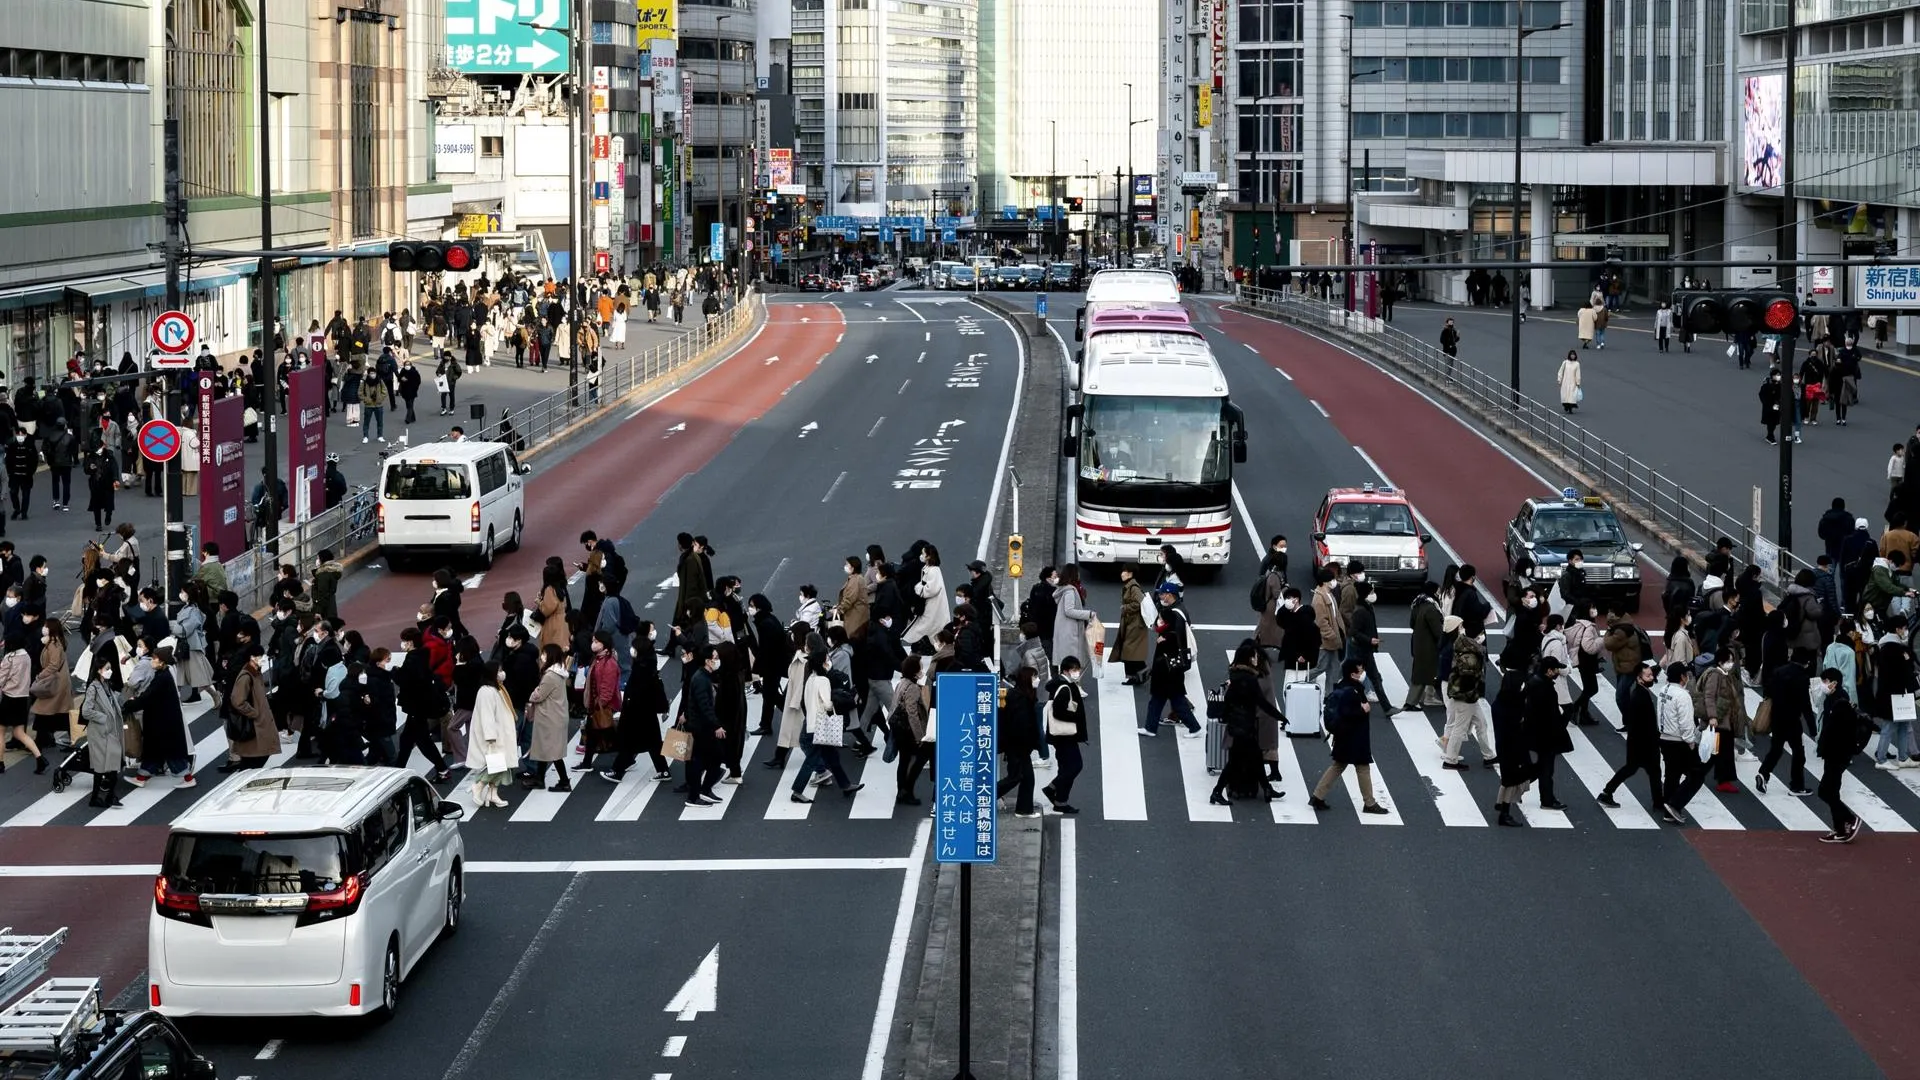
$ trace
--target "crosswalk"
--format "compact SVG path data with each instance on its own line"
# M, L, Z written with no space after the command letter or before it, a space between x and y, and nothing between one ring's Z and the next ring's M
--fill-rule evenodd
M1209 801L1217 778L1207 771L1204 740L1176 737L1177 727L1157 726L1158 739L1138 737L1148 704L1146 690L1124 685L1116 668L1093 686L1092 744L1074 794L1085 818L1124 825L1148 822L1387 828L1485 828L1493 824L1497 777L1470 747L1468 772L1443 768L1440 710L1400 711L1390 718L1376 705L1372 722L1372 790L1386 814L1363 814L1357 775L1349 768L1328 795L1329 811L1308 807L1309 792L1330 762L1329 746L1319 737L1282 738L1276 755L1284 798L1220 806ZM440 786L445 797L467 809L469 829L503 829L685 824L695 828L756 819L777 828L815 820L918 821L927 810L897 802L896 767L877 754L863 760L845 752L842 763L860 790L843 799L833 786L804 789L815 801L800 804L789 799L803 760L796 750L779 770L762 767L772 754L772 739L750 735L743 756L743 783L720 785L717 806L691 806L674 789L680 777L658 782L644 759L618 783L575 770L570 791L503 789L509 808L476 808L463 776ZM1 791L0 828L163 826L226 779L212 770L226 756L226 735L203 701L186 707L199 786L190 790L163 776L121 795L122 807L102 810L86 806L89 784L83 775L68 790L26 797L23 786ZM1604 690L1592 700L1603 726L1568 728L1575 749L1561 760L1557 793L1567 810L1544 809L1536 785L1516 809L1525 824L1534 828L1661 830L1641 774L1614 792L1618 808L1601 807L1595 799L1625 756L1613 694ZM1712 831L1777 830L1814 833L1828 830L1823 804L1789 792L1785 762L1764 794L1756 789L1759 757L1744 754L1735 760L1741 790L1727 794L1705 785L1686 808L1694 827ZM1842 779L1843 796L1872 832L1913 833L1920 822L1920 769L1881 771L1862 755ZM1223 679L1232 654L1208 633L1186 690L1204 724L1204 688ZM1406 700L1405 663L1390 646L1376 657L1390 705ZM1822 767L1807 737L1807 784L1818 785ZM269 769L297 765L290 742L269 761ZM3 779L7 785L43 784L22 768ZM416 753L408 767L430 778L430 765ZM918 793L927 803L930 779L922 779ZM1045 786L1054 774L1042 769L1037 782Z

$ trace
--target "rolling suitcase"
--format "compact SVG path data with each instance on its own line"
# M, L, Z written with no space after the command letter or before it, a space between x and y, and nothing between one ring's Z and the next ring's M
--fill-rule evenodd
M1285 731L1288 736L1297 738L1318 737L1323 734L1323 691L1318 681L1310 678L1300 678L1304 672L1287 672L1281 712L1285 718Z
M1223 720L1208 719L1205 728L1205 762L1208 775L1217 775L1223 771L1227 758L1227 728Z

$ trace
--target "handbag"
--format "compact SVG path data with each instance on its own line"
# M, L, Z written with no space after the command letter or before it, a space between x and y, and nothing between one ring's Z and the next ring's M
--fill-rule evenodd
M844 744L845 723L843 718L836 713L821 718L814 723L813 740L817 745L839 747Z
M252 740L255 736L255 719L236 712L230 712L225 725L226 733L233 742L244 742Z
M591 710L589 714L590 725L594 730L603 731L612 729L615 725L615 715L611 709L600 707Z
M30 684L29 695L35 699L49 699L57 694L63 682L70 680L71 676L63 669L47 668Z
M503 751L493 751L485 754L484 759L485 772L490 775L504 773L510 771L510 764L507 754Z
M1736 359L1738 356L1738 346L1735 344L1729 344L1726 348L1726 356L1731 359Z
M1911 693L1890 695L1889 701L1890 709L1890 719L1894 721L1914 721L1916 717L1916 696Z
M1225 714L1225 701L1229 685L1228 681L1222 683L1206 692L1206 715L1208 719L1223 719Z
M1096 617L1090 617L1085 630L1089 660L1087 666L1090 677L1098 680L1103 676L1106 650L1105 635L1105 625Z
M1753 734L1767 734L1770 730L1771 725L1772 699L1767 699L1762 701L1760 705L1751 718L1749 729Z
M666 759L684 762L690 760L692 753L692 734L681 728L671 728L664 734L661 753Z

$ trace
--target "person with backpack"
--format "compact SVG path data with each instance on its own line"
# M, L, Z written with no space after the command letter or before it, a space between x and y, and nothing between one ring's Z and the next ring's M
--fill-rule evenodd
M1701 737L1716 738L1715 732L1702 732L1697 725L1694 700L1686 687L1692 676L1691 665L1677 661L1667 667L1667 682L1653 690L1658 724L1659 746L1664 783L1658 798L1664 820L1680 826L1688 822L1683 808L1704 783L1708 766L1700 759L1698 747Z
M1849 843L1857 837L1862 826L1861 819L1842 801L1842 785L1850 762L1866 745L1873 732L1872 724L1862 717L1844 691L1839 671L1829 668L1822 671L1820 678L1826 692L1816 750L1824 765L1818 789L1819 796L1828 806L1833 832L1820 838L1825 843Z
M1341 665L1341 681L1327 694L1323 716L1331 741L1331 762L1312 791L1308 805L1318 812L1331 809L1325 798L1347 767L1356 769L1363 804L1362 813L1384 815L1391 811L1376 801L1372 787L1369 711L1363 680L1366 675L1366 666L1360 659L1347 659Z
M1626 735L1626 760L1604 785L1597 798L1600 805L1610 808L1619 808L1613 793L1635 773L1644 771L1648 776L1650 801L1665 818L1672 819L1662 800L1664 789L1661 784L1659 743L1660 733L1658 710L1653 688L1659 668L1656 661L1648 659L1642 661L1626 690L1621 712Z
M1196 718L1186 685L1186 673L1192 667L1193 657L1189 642L1190 633L1187 617L1177 608L1182 588L1170 580L1159 585L1155 594L1159 615L1155 628L1156 642L1149 680L1149 702L1138 733L1143 737L1155 738L1163 714L1169 706L1185 728L1185 737L1200 738L1204 731Z
M1452 641L1452 663L1446 681L1446 723L1440 740L1443 756L1443 768L1456 771L1467 771L1461 752L1466 739L1470 733L1478 745L1485 768L1496 768L1499 756L1489 736L1487 719L1481 704L1486 695L1486 671L1488 656L1484 626L1469 634L1459 616L1447 615L1442 624L1442 632Z
M606 594L601 604L593 630L596 636L602 633L607 634L611 642L610 650L619 668L620 685L624 685L631 673L633 659L631 646L634 634L640 629L640 621L631 604L622 595L624 584L618 577L605 573L605 567L598 583Z
M1777 624L1788 648L1819 652L1824 646L1821 634L1821 626L1826 614L1819 598L1813 589L1814 575L1813 570L1802 568L1786 588L1776 610Z
M1622 689L1636 676L1642 661L1653 658L1650 639L1633 621L1629 614L1617 611L1608 615L1608 628L1602 638L1602 646L1612 658L1612 681L1616 689Z
M1761 763L1755 782L1756 789L1762 794L1766 792L1769 781L1783 754L1790 755L1790 793L1796 796L1813 794L1805 785L1805 753L1803 733L1811 712L1809 666L1813 655L1805 650L1791 650L1788 661L1771 670L1766 681L1768 751Z

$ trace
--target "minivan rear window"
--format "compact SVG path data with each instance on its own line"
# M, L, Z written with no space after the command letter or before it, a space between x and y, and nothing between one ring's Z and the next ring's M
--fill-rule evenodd
M341 887L350 870L347 838L340 833L258 836L177 833L169 838L162 871L174 890L198 894L287 894L327 892Z
M383 496L387 500L441 500L470 498L473 493L468 466L464 464L414 463L395 463L388 466Z

